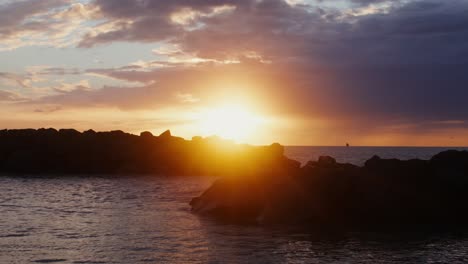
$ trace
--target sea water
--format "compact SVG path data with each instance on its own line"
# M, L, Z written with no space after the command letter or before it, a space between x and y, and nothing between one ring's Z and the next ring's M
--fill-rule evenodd
M216 179L199 177L133 177L129 175L118 177L90 177L84 176L48 177L8 176L0 177L0 263L396 263L400 262L415 263L466 263L468 259L468 234L463 232L441 233L355 233L337 233L329 232L313 233L292 229L255 226L226 225L191 213L188 203L192 197L197 196ZM427 158L447 148L404 148L286 147L286 154L290 157L304 162L322 155L334 156L340 162L348 162L360 165L374 154L384 157L409 158Z

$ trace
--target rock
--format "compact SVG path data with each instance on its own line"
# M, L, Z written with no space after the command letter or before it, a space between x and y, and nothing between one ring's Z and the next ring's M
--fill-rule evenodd
M260 215L264 206L265 196L265 192L257 179L245 179L246 183L242 180L230 178L223 178L214 182L212 186L205 191L201 196L193 198L190 203L194 212L199 214L208 215L228 222L241 223L255 223Z
M283 146L278 143L274 143L270 145L271 153L272 153L274 154L272 155L281 156L284 154L284 146Z
M169 130L167 130L165 131L158 136L161 138L168 138L172 137L171 131Z
M381 159L381 158L377 156L373 156L373 157L365 162L365 168L370 170L383 172L387 172L390 170L392 170L400 168L402 163L400 160L396 159Z
M365 162L364 166L368 168L375 167L376 167L379 162L380 162L381 158L379 156L375 155L374 156L370 158L370 159Z
M460 183L464 181L468 181L468 151L463 151L449 150L440 153L432 157L429 163L432 170L441 178L446 179L450 176Z
M19 130L0 130L0 173L10 174L21 173L36 174L40 173L71 174L148 174L210 176L228 176L241 175L247 177L258 175L266 176L275 173L279 175L281 170L286 171L291 167L297 166L297 162L287 160L283 155L277 156L282 148L266 146L258 147L244 145L238 145L230 141L206 139L194 137L196 144L192 141L188 141L182 138L172 136L169 130L161 134L160 138L152 136L151 132L144 132L139 136L129 134L119 130L108 132L97 132L89 130L82 133L73 129L63 129L59 131L52 129L23 129Z
M93 136L97 134L94 130L90 129L83 132L84 135Z
M127 134L121 130L112 130L114 131L110 131L109 134L113 136L123 136Z
M448 169L454 167L462 169L468 167L468 151L463 151L449 150L437 154L433 156L430 160L431 165L441 168L445 168Z
M281 177L271 171L270 177L259 177L254 185L250 179L240 178L236 181L219 181L191 203L195 211L213 214L219 219L236 219L242 222L256 221L257 223L270 224L304 225L309 228L330 229L342 228L359 229L383 229L450 228L468 226L468 194L465 190L468 186L468 152L448 151L435 155L430 161L415 159L409 160L385 159L375 156L368 160L363 167L338 163L331 157L321 157L316 161L311 161L298 170L295 166L279 166L284 169L274 169L284 175ZM249 198L240 195L232 195L233 193L244 194ZM257 196L249 195L253 191ZM245 189L250 186L255 186L255 188ZM249 208L246 204L255 205ZM287 160L280 163L287 164Z
M320 156L318 160L317 166L326 168L327 167L335 167L336 165L337 164L335 159L329 156Z
M66 136L77 136L81 134L80 132L74 129L60 129L59 132L59 134Z
M396 178L417 179L428 175L431 173L428 166L429 162L424 160L414 159L409 160L387 159L382 159L377 156L375 156L365 162L364 169L370 171L368 172L377 173L380 175L386 175L388 179L392 178L394 181Z
M282 165L290 170L295 170L300 169L301 165L302 164L298 161L291 159L286 158L282 158L283 162L284 160L284 165Z
M145 138L152 138L153 136L153 134L152 133L148 131L145 131L140 133L140 137Z
M51 128L46 129L42 128L40 129L38 129L37 132L39 135L48 136L52 136L58 133L59 132L55 129Z
M304 167L305 168L314 168L318 166L318 161L308 161Z
M192 142L196 143L200 143L203 142L203 138L200 136L196 136L192 137Z

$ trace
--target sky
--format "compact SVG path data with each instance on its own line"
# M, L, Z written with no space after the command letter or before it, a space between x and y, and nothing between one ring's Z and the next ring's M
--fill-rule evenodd
M137 134L142 131L151 131L156 135L170 128L172 133L189 139L196 135L208 136L214 134L253 144L266 144L277 142L287 145L325 145L400 146L468 146L468 14L468 0L163 0L0 0L0 128L39 128L44 127L126 131Z

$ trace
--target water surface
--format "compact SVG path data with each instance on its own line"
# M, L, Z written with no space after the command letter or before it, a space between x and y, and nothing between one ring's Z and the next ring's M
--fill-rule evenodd
M449 147L451 148L443 147L315 147L291 146L285 148L285 154L290 157L304 163L310 160L317 160L319 156L322 156L326 155L334 157L338 162L347 163L351 163L357 165L362 166L366 160L370 159L372 156L377 155L382 158L397 158L406 160L411 159L429 159L434 155L438 153L449 149L462 150L468 150L468 147Z
M400 262L417 263L464 263L468 261L468 236L464 233L407 233L393 234L371 233L311 233L294 229L225 225L191 214L188 201L210 185L214 178L184 177L126 177L71 177L61 178L53 177L41 178L0 176L0 263L396 263ZM338 161L360 163L377 152L396 157L414 157L425 158L440 149L368 149L354 150L343 148L287 148L288 155L302 161L321 155L331 155L337 157Z

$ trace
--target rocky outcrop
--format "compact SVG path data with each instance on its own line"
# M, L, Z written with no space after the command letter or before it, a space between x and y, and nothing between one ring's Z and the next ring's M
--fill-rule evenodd
M200 196L193 199L190 203L194 212L237 223L285 224L298 223L320 228L330 226L335 228L412 227L468 226L468 151L447 151L439 153L429 160L412 160L384 159L374 156L361 167L339 163L334 158L324 156L301 167L300 163L284 156L284 147L278 144L257 147L237 144L215 137L195 137L191 140L175 137L168 130L157 137L148 131L137 136L120 131L98 132L91 130L81 132L71 129L25 129L21 130L0 130L0 173L9 175L16 174L29 175L33 174L58 175L81 174L97 174L134 175L141 174L222 176Z
M338 163L331 157L321 157L316 161L311 161L301 168L291 166L273 175L255 178L221 179L216 182L200 196L193 199L191 203L193 211L202 214L212 215L218 218L238 222L251 222L265 224L290 223L299 223L314 227L355 228L449 227L453 226L468 225L468 151L447 151L438 154L429 160L415 160L382 159L376 156L368 160L363 167Z
M256 147L245 145L240 145L216 138L204 138L198 137L192 141L173 136L168 129L158 137L149 132L143 132L138 136L121 131L99 132L89 130L82 133L73 129L63 129L59 130L51 129L23 129L21 130L0 130L0 173L7 174L123 174L202 175L225 176L254 175L261 171L272 171L277 168L271 164L288 164L299 167L295 162L287 159L283 156L283 148L278 144L262 147Z

